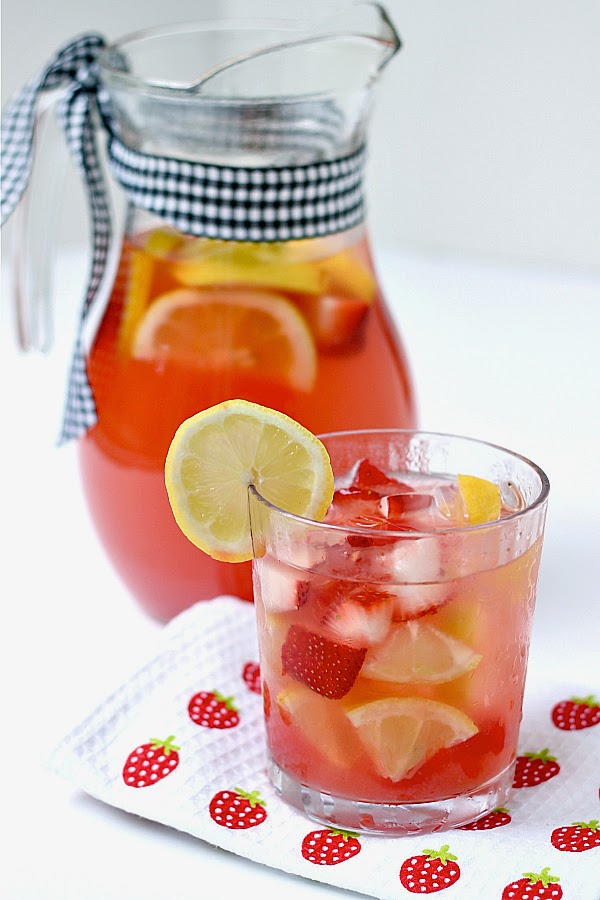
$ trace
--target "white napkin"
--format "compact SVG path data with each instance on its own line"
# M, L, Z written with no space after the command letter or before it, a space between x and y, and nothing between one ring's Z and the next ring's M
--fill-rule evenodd
M599 792L600 724L578 730L563 730L554 724L550 714L557 704L573 695L590 695L593 687L569 684L567 672L562 683L528 684L519 753L538 752L548 747L560 770L549 779L515 790L502 825L482 830L453 830L441 834L396 838L363 835L340 851L336 863L314 863L309 834L326 830L282 802L270 785L265 771L262 699L242 676L247 663L258 660L253 606L234 598L224 597L194 605L164 628L162 650L64 739L52 754L50 767L88 793L113 806L172 827L259 863L386 900L415 896L409 870L421 867L424 848L438 850L446 844L454 857L439 877L451 877L441 889L449 900L546 900L597 900L600 896L600 831L589 834L571 823L600 819ZM235 697L239 722L222 728L201 727L192 720L187 708L192 697L204 691ZM524 873L541 873L545 868L551 882L544 891L522 893ZM241 812L255 820L248 828L230 828L218 823L233 802L234 816ZM264 802L248 811L247 803L234 797L237 788L248 794L257 791ZM142 745L168 737L179 749L168 754ZM133 788L125 779L151 780L146 787ZM587 845L580 853L552 845L565 845ZM153 754L143 767L147 752Z

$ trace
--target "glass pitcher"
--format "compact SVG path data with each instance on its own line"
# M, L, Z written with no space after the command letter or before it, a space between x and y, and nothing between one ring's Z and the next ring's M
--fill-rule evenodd
M366 4L317 28L298 23L210 22L139 32L103 49L98 58L101 84L110 102L111 127L125 148L119 162L126 168L130 153L162 160L159 177L162 207L149 209L136 201L135 176L129 180L119 260L102 316L86 348L86 364L98 421L78 441L82 484L96 530L116 570L146 611L164 621L198 600L226 593L252 600L251 564L227 564L212 560L187 541L173 520L164 485L163 465L170 442L181 420L222 400L239 397L282 410L315 433L353 428L413 427L417 422L410 374L403 348L378 285L365 228L361 178L373 86L401 43L381 6ZM203 181L194 219L194 194L182 196L179 188L186 173Z

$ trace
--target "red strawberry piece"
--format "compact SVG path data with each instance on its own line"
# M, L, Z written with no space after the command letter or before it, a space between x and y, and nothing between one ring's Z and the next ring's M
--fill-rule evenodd
M330 524L342 524L346 526L379 532L390 530L391 526L381 505L386 503L386 499L374 489L351 487L336 491L325 521ZM365 534L350 534L347 539L348 544L354 548L369 547L374 545L375 538ZM383 546L393 540L377 533L377 546ZM408 527L401 530L415 530Z
M180 747L173 743L174 735L171 735L164 740L153 738L147 743L138 746L130 753L123 768L122 776L126 785L135 788L141 788L152 785L164 779L176 769L179 763L179 753Z
M593 820L589 822L575 822L570 826L565 826L554 830L551 835L551 844L558 850L566 852L582 852L593 848L600 845L600 826L598 820Z
M438 850L424 849L423 854L410 857L403 862L400 871L400 882L409 892L421 894L438 892L451 886L459 880L461 873L457 861L457 857L449 852L449 845L444 845Z
M536 786L544 782L557 775L560 771L560 767L555 757L549 755L549 750L546 748L538 753L527 753L521 756L517 757L513 784L513 788L520 788Z
M296 591L297 601L296 605L298 609L302 608L309 600L311 589L311 585L309 581L304 580L297 582Z
M368 520L371 527L385 527L387 521L381 510L381 495L375 490L351 487L344 489L336 490L333 496L332 503L327 513L326 521L331 524L343 524L348 525L357 524L357 521L364 518Z
M593 694L583 698L573 697L568 700L564 700L555 705L551 715L554 725L561 730L580 730L591 727L600 723L600 705Z
M375 488L384 493L390 493L391 487L397 491L399 487L407 492L411 490L410 486L404 484L394 479L389 477L381 470L366 459L363 459L359 464L352 483L352 487L362 489Z
M261 690L260 667L258 663L252 662L247 662L243 668L242 677L250 691L261 695Z
M263 680L262 685L263 707L265 719L268 721L270 717L271 711L271 697L269 688L267 682Z
M394 596L388 592L375 590L359 585L349 589L347 585L341 588L333 601L329 605L321 623L336 637L353 646L360 647L370 647L384 640L390 628L393 606Z
M335 490L331 504L342 512L344 510L346 515L357 509L359 510L363 509L362 504L368 504L371 510L379 507L381 496L377 491L367 488L352 487Z
M304 837L301 849L303 858L316 865L336 865L358 854L362 848L358 838L358 834L353 832L335 829L324 829L311 832Z
M549 867L545 867L541 873L524 873L524 877L506 886L503 891L501 900L560 900L564 894L559 883L559 877L549 874Z
M477 831L489 830L509 824L511 820L508 809L501 807L488 813L476 821L460 826L460 830Z
M197 724L204 727L216 729L227 729L237 726L239 722L238 711L233 702L234 697L226 697L217 691L201 691L192 696L188 705L188 712L191 719Z
M366 648L356 648L333 642L299 625L292 625L289 629L282 647L282 659L283 673L288 674L317 693L332 699L339 699L348 693L356 680L365 658Z
M246 792L236 786L233 791L229 790L221 791L214 795L209 805L209 812L211 817L217 824L233 830L246 829L260 825L267 817L267 813L264 807L265 803L259 795L258 791Z

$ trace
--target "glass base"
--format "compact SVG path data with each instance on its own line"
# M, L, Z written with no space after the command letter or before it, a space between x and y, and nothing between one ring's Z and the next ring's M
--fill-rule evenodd
M283 800L315 821L326 826L368 834L375 834L387 836L413 835L443 831L472 822L494 809L505 805L511 792L514 769L514 763L493 779L472 791L452 798L426 802L393 804L360 801L343 798L306 786L292 777L270 758L268 762L269 777L276 790Z

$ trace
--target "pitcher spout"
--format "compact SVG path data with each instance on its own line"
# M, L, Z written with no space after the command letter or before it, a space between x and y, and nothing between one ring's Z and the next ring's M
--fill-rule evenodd
M206 96L254 96L258 93L290 97L301 91L305 95L367 90L383 71L401 47L400 37L382 4L371 2L360 2L317 23L296 23L279 35L265 32L256 46L220 62L184 88L189 92Z

